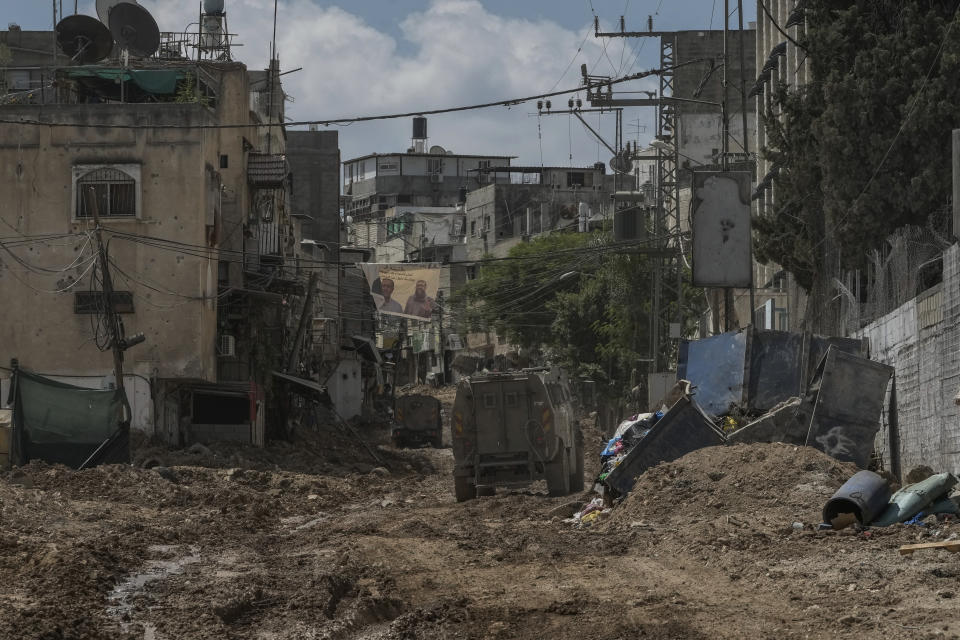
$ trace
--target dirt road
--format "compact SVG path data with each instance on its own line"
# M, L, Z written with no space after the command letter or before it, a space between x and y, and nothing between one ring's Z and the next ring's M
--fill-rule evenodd
M882 530L822 532L792 524L818 522L822 504L852 471L814 450L778 444L706 449L648 472L625 501L594 527L579 530L566 521L571 498L548 498L543 486L457 504L452 497L450 449L397 450L388 445L386 430L366 427L377 461L346 433L256 452L241 449L167 453L166 468L111 466L80 472L36 464L0 476L0 638L270 638L392 639L873 638L959 637L956 597L960 590L960 557L940 551L899 556L899 545L960 535L960 525L897 526ZM590 439L599 452L599 435Z

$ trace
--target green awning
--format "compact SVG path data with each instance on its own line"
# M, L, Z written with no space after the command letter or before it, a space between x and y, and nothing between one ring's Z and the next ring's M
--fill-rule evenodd
M175 94L178 81L184 78L186 74L180 70L144 70L113 68L100 68L80 67L64 69L63 72L69 77L78 78L89 77L98 78L114 82L118 81L131 82L144 91L153 94Z

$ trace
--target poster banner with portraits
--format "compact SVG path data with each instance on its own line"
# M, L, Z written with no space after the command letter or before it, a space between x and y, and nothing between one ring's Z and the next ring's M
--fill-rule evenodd
M424 321L430 321L438 308L436 303L439 286L440 263L360 263L379 313Z

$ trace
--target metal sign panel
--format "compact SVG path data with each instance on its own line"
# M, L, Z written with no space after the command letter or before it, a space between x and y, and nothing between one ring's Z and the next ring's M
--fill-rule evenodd
M747 350L747 330L736 332L725 333L699 340L681 342L678 358L678 368L677 379L689 380L694 388L694 394L698 405L707 413L714 416L726 415L736 405L742 401Z
M819 374L811 386L818 389L806 441L807 446L812 446L841 461L851 461L861 468L866 468L869 464L876 434L879 430L887 386L894 371L892 367L847 353L835 346L830 346L819 366Z
M693 263L693 285L703 287L750 287L752 280L750 189L751 176L749 172L695 172L694 177L694 188L695 192L692 225Z

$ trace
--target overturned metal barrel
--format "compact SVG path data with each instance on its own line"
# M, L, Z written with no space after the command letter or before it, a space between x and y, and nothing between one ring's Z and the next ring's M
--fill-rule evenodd
M823 521L832 525L836 519L840 526L834 525L837 529L852 523L844 523L837 517L843 514L853 514L858 522L862 525L866 525L885 510L891 496L891 490L886 480L874 472L863 470L855 474L840 487L826 504L823 509Z

